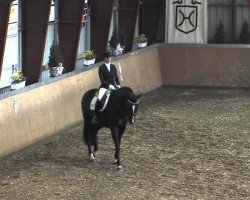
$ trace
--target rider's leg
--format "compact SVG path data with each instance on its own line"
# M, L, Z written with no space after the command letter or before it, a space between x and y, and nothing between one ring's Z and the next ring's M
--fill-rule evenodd
M99 123L99 119L101 106L101 100L103 96L107 90L106 88L100 88L98 95L98 99L96 103L95 110L95 114L92 120L92 124L93 122L94 124Z
M99 112L100 108L100 102L98 99L95 106L94 114L95 113L94 117L92 119L92 123L96 124L99 123L99 118L100 110Z

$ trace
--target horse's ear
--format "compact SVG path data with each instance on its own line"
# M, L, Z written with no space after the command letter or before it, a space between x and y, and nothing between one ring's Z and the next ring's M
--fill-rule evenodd
M142 94L139 94L135 96L137 97L135 98L139 99L140 98Z

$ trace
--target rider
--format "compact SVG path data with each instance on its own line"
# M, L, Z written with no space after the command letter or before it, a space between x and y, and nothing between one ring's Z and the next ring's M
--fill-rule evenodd
M111 52L109 51L107 51L103 53L104 58L104 62L99 68L99 76L101 84L100 87L98 95L98 99L95 108L95 115L92 120L92 123L99 123L99 118L98 120L100 105L100 101L103 96L107 90L115 90L120 88L120 83L115 65L111 64Z

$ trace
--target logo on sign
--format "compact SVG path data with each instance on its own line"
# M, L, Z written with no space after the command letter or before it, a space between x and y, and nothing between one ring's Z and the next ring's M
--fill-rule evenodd
M178 1L173 1L173 4L177 4L176 7L175 24L175 28L179 31L185 34L191 33L197 29L198 13L198 8L197 4L200 5L201 3L201 2L193 0L191 0L191 4L187 5L184 5L183 0L176 0Z

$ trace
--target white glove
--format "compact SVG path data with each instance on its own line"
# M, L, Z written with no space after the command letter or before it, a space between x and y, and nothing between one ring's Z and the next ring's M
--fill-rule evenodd
M113 90L117 89L112 85L110 83L109 88L109 89Z
M119 89L122 87L119 85L116 86L118 90Z

